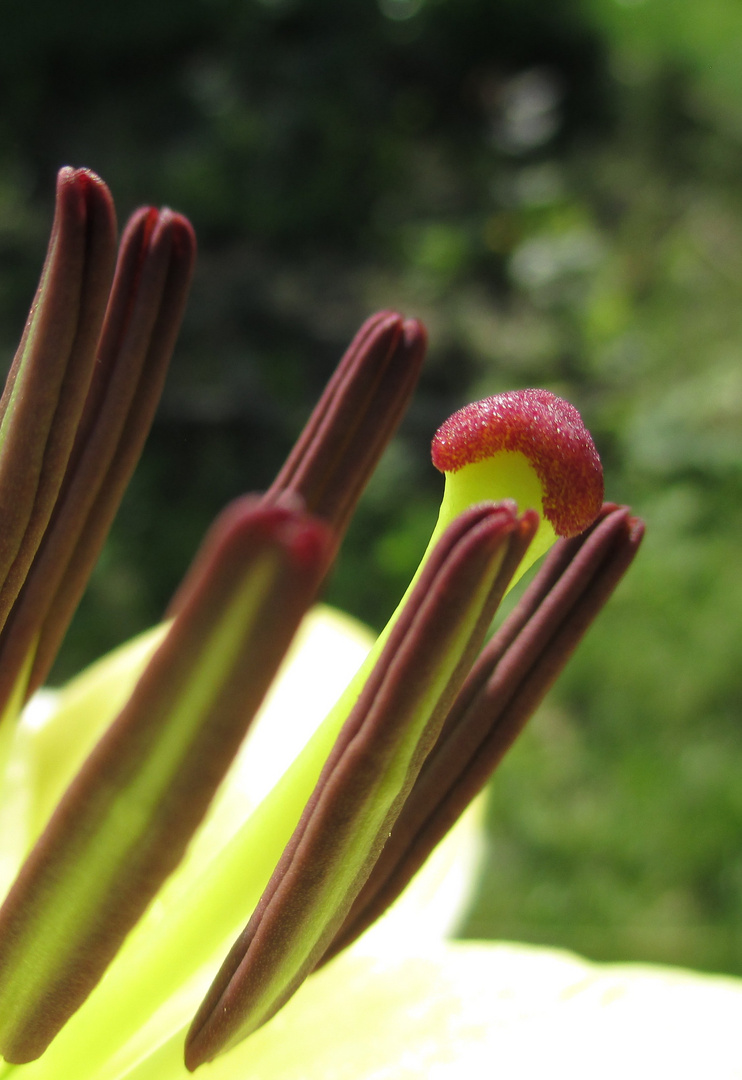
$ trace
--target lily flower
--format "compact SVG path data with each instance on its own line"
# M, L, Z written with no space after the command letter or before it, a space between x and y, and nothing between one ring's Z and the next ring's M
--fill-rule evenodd
M265 495L244 496L226 509L212 528L162 624L95 664L57 694L39 693L149 429L185 303L196 249L189 223L169 209L135 214L124 231L117 259L113 205L105 185L87 170L61 170L56 214L39 290L0 405L0 502L6 527L0 544L0 865L7 894L0 912L0 1076L22 1080L180 1079L207 1065L207 1076L287 1076L296 1042L320 1069L324 1051L308 1046L354 1005L368 1018L420 998L420 969L399 958L368 967L363 938L346 948L391 907L484 785L633 559L644 529L627 509L603 502L603 480L597 450L574 408L544 390L505 393L457 412L434 438L433 463L446 475L441 514L417 575L376 643L315 600L366 481L412 395L424 353L426 332L417 322L388 312L370 318L356 336L287 463ZM518 577L551 547L551 552L512 614L486 639L500 600ZM442 999L459 997L444 961L431 961L425 1040ZM496 951L452 953L462 975L480 988L488 963L501 963ZM259 741L270 728L282 775L275 777ZM298 1076L372 1075L359 1063ZM397 1075L432 1075L429 1057Z

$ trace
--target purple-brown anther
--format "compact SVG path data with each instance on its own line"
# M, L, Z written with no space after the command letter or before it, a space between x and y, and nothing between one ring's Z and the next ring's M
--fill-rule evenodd
M7 1061L18 1063L35 1059L95 986L126 936L183 855L270 684L326 569L332 545L327 527L297 509L246 498L227 509L215 525L182 588L176 619L139 681L131 698L77 775L29 857L0 912L0 1050Z
M644 526L625 509L606 503L591 530L573 539L559 541L518 605L485 647L468 676L447 717L446 722L411 791L382 854L322 962L346 947L387 909L482 788L546 694L635 557L644 534Z
M243 1038L270 1018L287 1000L321 959L377 860L482 641L508 583L539 523L536 513L528 512L519 519L513 506L472 507L448 528L435 548L339 736L300 821L249 924L235 944L193 1022L186 1043L186 1065L192 1070Z
M310 512L331 524L339 540L382 453L395 431L416 386L426 347L426 333L421 323L384 310L368 319L355 336L287 460L268 492L268 498L287 491L299 495Z
M0 515L4 524L0 541L0 627L5 622L33 560L55 504L61 480L72 449L92 373L115 262L116 228L113 206L105 184L86 170L62 169L58 177L56 212L45 265L24 333L10 371L0 405Z
M55 225L37 297L0 406L7 435L0 450L0 506L9 524L0 553L0 569L5 573L0 602L0 707L8 700L30 656L32 661L22 696L27 698L45 678L92 570L150 428L185 306L195 258L195 238L188 220L170 210L142 209L133 216L123 235L114 277L115 219L111 197L102 181L87 170L62 169L59 176Z
M558 536L569 537L577 535L589 526L598 514L603 500L603 474L596 448L577 410L570 404L546 390L528 389L500 394L466 406L451 416L438 430L432 444L432 462L441 472L454 473L466 466L491 458L500 453L520 453L526 457L541 483L543 512Z

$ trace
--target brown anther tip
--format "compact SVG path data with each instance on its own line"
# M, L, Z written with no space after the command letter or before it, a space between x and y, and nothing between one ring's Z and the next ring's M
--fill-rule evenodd
M329 565L334 547L331 531L325 523L304 513L298 501L292 498L270 503L259 495L245 495L235 500L223 510L208 532L187 576L176 592L165 615L170 618L181 612L190 602L194 590L212 568L225 560L227 551L239 548L241 536L252 547L258 539L263 547L280 545L285 563L285 571L303 575L316 573L321 576Z
M133 212L126 223L121 238L120 249L125 250L132 242L132 237L138 237L138 244L142 251L146 251L151 242L153 234L159 222L160 216L158 209L152 206L142 206Z
M89 191L94 188L108 192L106 184L94 171L86 167L80 168L66 166L59 169L57 181L58 186L69 184L74 186L83 191Z
M354 337L287 460L267 494L272 499L287 491L298 492L310 512L331 523L339 540L347 525L360 495L380 456L396 429L416 383L425 350L426 334L418 320L405 320L398 312L382 311L366 320Z
M170 262L190 265L194 261L197 247L195 232L191 224L185 216L167 208L159 210L151 209L146 223L143 244L154 250L161 242L169 245Z
M291 531L291 535L286 537L287 552L298 567L308 568L315 565L329 554L331 539L329 530L323 523L313 520L294 527Z
M420 320L414 319L406 319L402 324L404 345L409 349L416 348L426 349L428 338L427 331L424 325Z
M59 170L57 176L56 195L59 212L54 227L54 235L58 235L61 215L65 215L72 221L76 219L81 227L92 216L103 214L115 222L115 213L110 193L104 181L91 170L74 168L66 166Z
M84 168L65 167L59 170L57 178L57 197L63 198L67 195L72 194L86 202L99 201L102 197L109 205L113 202L106 183L92 170Z
M298 570L310 570L328 558L332 547L330 529L318 519L307 517L299 508L277 503L267 503L259 497L249 495L236 500L217 521L216 532L224 541L230 540L243 531L246 535L259 537L267 544L279 544L289 564Z
M195 230L188 219L181 214L167 209L167 215L166 221L171 233L173 248L175 253L181 256L195 252L197 245Z
M644 522L641 518L630 516L627 522L631 538L634 542L638 544L644 536L646 530L646 526Z

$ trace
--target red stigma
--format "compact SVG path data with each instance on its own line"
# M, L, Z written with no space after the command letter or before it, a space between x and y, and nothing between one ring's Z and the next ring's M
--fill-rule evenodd
M464 466L484 460L499 452L520 452L529 460L543 487L543 512L559 536L573 537L585 530L597 516L603 502L603 473L598 453L578 411L570 404L546 390L527 389L500 394L466 406L448 419L438 430L432 444L432 462L441 472L455 472Z

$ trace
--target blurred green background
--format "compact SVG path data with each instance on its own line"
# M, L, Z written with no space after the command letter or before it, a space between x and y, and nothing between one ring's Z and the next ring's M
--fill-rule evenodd
M200 238L200 264L172 374L147 450L57 668L57 679L159 617L210 519L234 494L267 485L353 331L369 312L388 305L425 319L432 339L420 394L363 502L330 588L331 600L379 626L409 578L434 520L441 483L427 460L430 435L451 411L473 397L523 385L545 385L581 408L605 460L608 497L631 503L649 524L641 557L555 691L499 772L492 789L488 866L465 932L564 945L596 958L643 959L742 973L742 676L738 658L741 632L742 348L742 9L736 0L258 0L133 0L109 6L88 0L5 0L0 48L0 352L9 363L44 255L57 167L87 164L108 179L123 218L142 201L167 202L191 216Z

